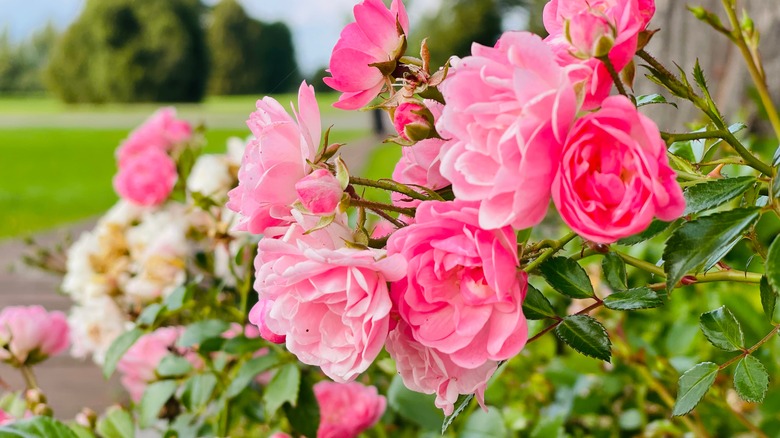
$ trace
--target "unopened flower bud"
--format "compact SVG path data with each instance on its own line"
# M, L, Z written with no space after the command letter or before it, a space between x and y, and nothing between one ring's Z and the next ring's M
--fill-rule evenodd
M326 169L318 169L313 172L296 183L295 188L299 198L304 207L312 213L318 215L328 215L333 213L336 209L340 201L343 190L339 181Z
M44 403L40 403L32 407L31 412L32 412L34 416L50 416L54 415L52 410L48 405Z
M431 137L435 132L433 125L433 116L428 108L421 104L416 102L404 102L399 105L395 111L393 120L394 126L401 137L407 140L414 141L419 141Z
M47 403L47 399L45 395L41 390L37 388L29 389L25 392L25 399L28 403L33 404Z
M97 414L94 410L84 407L75 417L75 422L80 425L91 430L95 428L97 420Z
M615 44L615 32L614 28L608 21L606 17L592 10L585 10L574 16L565 22L565 36L570 43L575 49L574 55L584 59L606 57Z

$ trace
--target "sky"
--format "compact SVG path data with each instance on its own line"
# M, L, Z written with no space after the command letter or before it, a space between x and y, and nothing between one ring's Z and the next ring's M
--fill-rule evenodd
M266 21L283 21L291 27L295 41L298 61L304 73L310 74L328 63L330 52L337 40L342 27L352 20L351 8L359 1L355 0L239 0L251 16ZM54 23L57 28L63 29L78 16L86 0L0 0L0 30L8 29L12 39L17 41L27 37L50 22ZM441 0L406 0L413 27L417 18L437 11ZM219 0L204 0L204 3L213 4Z

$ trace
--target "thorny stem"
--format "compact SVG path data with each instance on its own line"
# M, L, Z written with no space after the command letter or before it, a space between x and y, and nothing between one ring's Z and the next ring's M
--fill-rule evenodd
M532 262L527 265L524 269L525 272L530 272L534 270L546 260L562 249L568 243L572 240L577 237L577 234L572 232L566 235L560 239L556 241L550 241L545 243L550 246L547 250Z
M629 97L634 104L636 104L635 98L627 93L625 87L620 78L618 73L615 68L608 56L605 56L597 58L605 65L619 93L624 96Z
M671 82L667 86L677 95L682 96L686 96L693 104L707 115L719 129L723 135L723 139L741 156L745 159L747 165L769 176L773 175L772 168L748 151L734 135L727 128L724 121L716 109L713 109L707 101L698 95L688 86L684 84L673 74L651 55L643 50L639 50L636 54Z
M414 216L415 212L414 208L407 208L399 207L389 204L365 200L366 199L354 199L354 198L349 201L351 206L363 207L376 212L376 210L385 211L390 211L402 214L408 216Z
M385 180L377 181L369 179L357 177L350 177L349 180L350 184L356 185L376 188L395 192L406 195L410 198L424 201L432 199L413 190L407 186L390 180Z
M672 133L662 132L661 135L664 140L669 144L682 141L706 139L723 139L727 134L722 130L713 130L713 131L682 133Z
M733 29L730 37L740 50L746 62L748 70L750 74L777 138L780 139L780 117L770 95L760 59L756 59L748 46L743 32L736 14L736 0L731 4L726 0L722 0L723 5Z

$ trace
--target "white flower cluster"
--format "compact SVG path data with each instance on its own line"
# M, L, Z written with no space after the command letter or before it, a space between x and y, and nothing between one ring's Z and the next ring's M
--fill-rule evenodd
M91 356L96 363L102 364L108 348L117 337L133 326L133 322L149 303L161 301L197 274L203 274L193 265L197 253L211 254L214 258L213 272L208 272L215 280L227 285L235 285L235 275L243 271L231 265L236 253L248 238L232 231L233 215L216 206L206 211L195 206L190 197L186 203L169 201L158 207L143 207L121 200L100 219L93 230L83 233L68 251L67 272L60 288L75 301L68 320L72 328L73 355L77 357ZM187 181L188 193L197 192L212 199L220 206L227 198L227 193L236 183L236 174L245 142L231 138L227 155L203 155L197 160Z

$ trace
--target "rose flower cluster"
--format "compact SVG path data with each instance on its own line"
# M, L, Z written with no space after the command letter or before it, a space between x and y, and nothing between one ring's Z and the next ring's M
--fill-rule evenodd
M369 367L384 347L391 356L407 388L436 396L436 405L449 415L459 394L475 393L481 403L486 385L499 363L521 352L529 334L522 308L528 277L521 269L515 232L541 223L552 201L564 222L582 238L597 243L611 243L644 230L654 217L669 221L683 214L684 200L658 129L625 95L610 96L614 75L630 64L655 8L653 0L551 0L544 9L544 24L550 35L544 39L527 32L506 32L492 48L474 43L471 54L431 72L423 49L419 60L406 55L409 21L402 1L394 0L389 9L379 0L366 0L354 7L355 22L345 27L333 51L327 84L343 93L335 106L350 111L372 104L388 112L399 134L395 140L404 151L390 180L374 182L373 186L393 191L392 205L365 201L353 187L373 182L351 177L337 154L338 147L323 140L320 116L312 86L302 83L292 115L269 96L258 102L247 123L255 136L246 148L238 175L239 185L229 193L228 207L240 215L238 229L263 236L255 263L258 302L249 317L266 340L282 343L305 364L318 366L336 382L350 382ZM366 212L376 213L380 220L371 232Z

